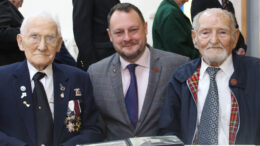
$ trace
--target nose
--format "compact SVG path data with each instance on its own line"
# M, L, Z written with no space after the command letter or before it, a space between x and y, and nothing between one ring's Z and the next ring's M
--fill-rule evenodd
M130 40L130 36L128 32L125 32L124 36L123 37L124 42L125 41L129 41Z
M213 33L210 40L211 44L217 44L219 41L218 37L216 32L213 32Z
M42 51L44 51L46 48L46 42L44 36L42 39L41 37L40 43L38 45L38 49Z

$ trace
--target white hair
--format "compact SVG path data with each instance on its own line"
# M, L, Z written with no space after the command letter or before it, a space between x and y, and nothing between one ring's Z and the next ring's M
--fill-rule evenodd
M61 36L61 29L58 17L56 14L48 11L43 11L45 10L41 11L40 11L28 16L29 17L25 17L25 19L24 19L20 28L20 33L23 34L24 34L25 29L28 23L28 21L34 18L41 17L47 18L53 21L57 26L57 31L59 36Z
M194 18L193 25L193 30L195 31L195 35L196 34L199 27L199 21L202 14L207 13L211 13L209 14L216 13L223 13L229 17L231 24L231 31L234 35L236 28L236 22L234 16L231 12L229 12L226 10L224 10L220 8L209 8L211 9L207 9L197 14ZM233 34L232 36L234 36Z

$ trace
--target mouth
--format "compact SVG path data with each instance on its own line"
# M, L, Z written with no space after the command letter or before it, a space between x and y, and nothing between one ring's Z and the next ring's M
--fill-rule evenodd
M208 50L213 49L214 50L218 49L216 50L225 49L221 46L219 45L217 46L209 46L205 48Z
M125 44L124 43L123 48L130 48L136 45L135 43L127 43L129 44Z
M131 44L127 44L129 45L125 45L122 47L127 48L134 46Z
M48 54L33 54L36 56L48 56Z
M222 49L222 47L209 47L211 48L207 48L210 49Z

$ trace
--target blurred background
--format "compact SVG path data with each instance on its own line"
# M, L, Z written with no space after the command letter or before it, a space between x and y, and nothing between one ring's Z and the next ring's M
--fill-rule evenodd
M230 0L233 4L235 8L236 17L242 33L248 45L248 50L247 55L251 56L260 57L260 28L259 30L260 22L260 0ZM30 15L30 14L40 10L47 10L55 12L58 16L61 24L63 38L66 43L73 41L72 18L72 0L24 0L23 6L19 9L24 16ZM121 2L128 2L133 4L140 8L145 18L148 23L148 35L147 37L148 43L152 45L152 40L151 31L153 20L154 15L161 1L162 0L121 0ZM183 6L183 10L186 16L190 17L190 8L192 0L190 0ZM69 50L70 53L72 53L73 57L76 57L75 51ZM71 45L73 44L68 44Z

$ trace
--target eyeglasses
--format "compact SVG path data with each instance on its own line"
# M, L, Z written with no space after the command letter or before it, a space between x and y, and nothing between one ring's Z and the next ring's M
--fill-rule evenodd
M37 34L33 34L33 35L28 36L28 41L31 43L36 44L40 43L42 38L44 38L45 42L48 44L55 44L57 42L58 38L57 36L52 35L42 36ZM24 35L22 35L20 36L24 37Z

